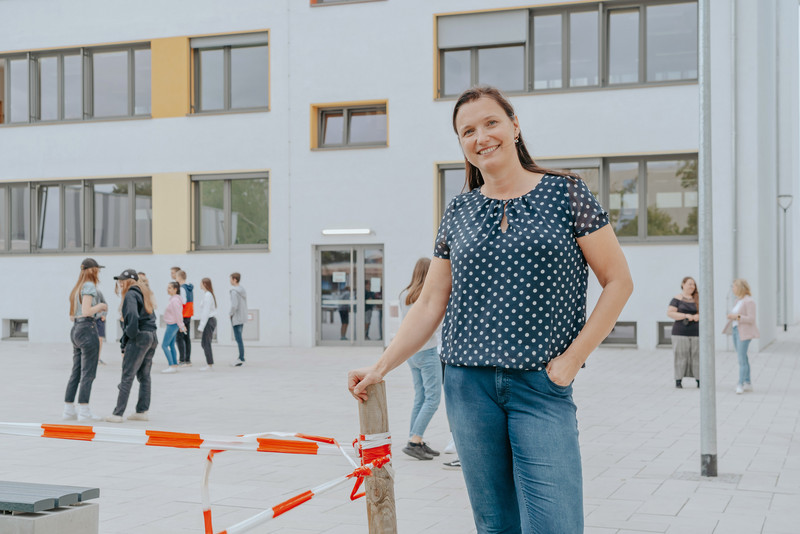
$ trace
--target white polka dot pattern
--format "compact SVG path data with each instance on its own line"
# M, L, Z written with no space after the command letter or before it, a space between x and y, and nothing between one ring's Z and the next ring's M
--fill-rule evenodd
M442 329L442 361L451 365L496 367L531 370L542 370L549 360L565 351L585 324L588 267L576 239L601 228L609 223L607 214L582 180L547 174L527 195L509 200L499 200L486 197L477 189L456 196L447 207L437 234L434 256L451 261L452 289ZM507 231L502 233L501 222L504 212L508 223Z

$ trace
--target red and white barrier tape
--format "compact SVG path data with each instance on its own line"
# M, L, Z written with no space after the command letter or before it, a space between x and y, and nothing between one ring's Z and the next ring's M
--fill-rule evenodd
M365 495L356 493L366 476L372 476L372 469L385 467L392 478L394 474L389 463L391 459L391 436L387 433L360 436L352 443L362 461L360 467L335 439L299 433L269 432L230 437L148 430L69 425L58 425L27 423L10 423L0 422L0 434L37 437L132 444L163 447L209 449L206 461L201 491L205 530L205 534L214 534L211 516L211 504L209 490L209 477L214 455L220 452L231 450L296 454L342 453L354 469L350 474L342 476L312 488L230 527L217 534L240 534L266 522L310 500L315 496L330 490L352 479L356 479L350 498L354 500Z

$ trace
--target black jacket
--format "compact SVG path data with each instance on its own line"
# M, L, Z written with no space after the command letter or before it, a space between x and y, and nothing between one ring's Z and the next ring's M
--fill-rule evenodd
M147 313L145 309L143 296L140 289L135 286L131 286L127 292L123 301L122 307L123 327L123 333L120 344L122 350L124 351L126 346L129 341L135 339L140 331L156 331L157 328L156 317L154 313Z

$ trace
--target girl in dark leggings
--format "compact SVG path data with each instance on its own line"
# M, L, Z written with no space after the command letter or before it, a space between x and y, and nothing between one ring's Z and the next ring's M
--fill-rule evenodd
M204 292L200 302L200 322L198 328L202 333L202 340L201 344L206 358L207 365L201 368L200 371L208 371L212 369L214 364L213 355L211 344L217 325L216 313L217 309L217 305L212 283L208 277L201 280L201 287Z
M89 404L92 385L95 378L99 355L99 339L94 315L107 310L107 304L99 302L97 288L99 271L102 267L93 258L86 258L81 264L81 269L78 280L70 294L70 316L74 322L70 335L73 346L73 366L66 390L63 419L84 421L100 420L90 411ZM77 410L74 403L78 394L78 403Z

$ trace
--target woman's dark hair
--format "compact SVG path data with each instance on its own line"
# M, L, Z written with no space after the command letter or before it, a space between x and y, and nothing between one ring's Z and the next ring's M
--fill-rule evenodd
M180 293L180 285L178 282L174 281L170 281L168 284L168 287L171 287L176 290L176 292Z
M489 98L498 103L510 120L514 121L515 113L513 107L497 88L489 86L476 86L463 92L459 97L454 107L452 120L454 130L458 136L456 121L459 110L465 104L473 102L481 98ZM539 167L530 155L520 132L516 146L517 155L523 168L531 172L561 176L574 180L580 178L576 174ZM480 187L485 183L480 170L471 164L465 156L466 176L465 187L467 192Z
M697 283L691 276L687 276L682 279L681 285L681 290L688 280L692 280L695 284L695 289L691 296L692 296L696 306L699 311L699 292L697 288Z

